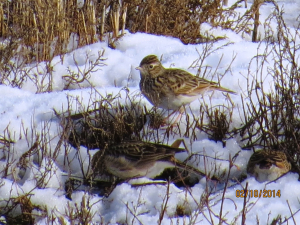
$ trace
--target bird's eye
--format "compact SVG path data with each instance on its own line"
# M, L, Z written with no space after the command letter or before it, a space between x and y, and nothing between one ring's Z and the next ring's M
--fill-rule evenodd
M149 67L151 69L155 68L154 67L154 65L150 64Z

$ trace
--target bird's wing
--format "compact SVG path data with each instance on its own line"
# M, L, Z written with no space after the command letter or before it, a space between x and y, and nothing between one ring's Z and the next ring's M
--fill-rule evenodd
M167 80L168 78L168 83L173 92L177 95L184 94L193 96L198 95L202 92L207 88L218 85L217 84L217 83L210 81L194 76L191 74L183 70L177 69L168 69L166 75Z
M281 168L285 163L286 159L287 160L286 156L284 152L267 150L259 150L261 151L257 151L250 157L248 165L247 170L249 170L253 169L254 166L263 162L268 162Z
M107 150L110 154L112 154L116 156L123 156L127 159L133 162L134 162L143 163L141 162L147 163L156 161L170 158L172 156L177 153L181 152L185 152L185 149L179 148L174 148L169 146L157 144L143 142L141 141L133 141L129 142L124 142L118 145L113 146Z
M265 159L265 155L266 155L264 151L263 150L259 150L259 151L254 152L251 156L248 163L247 168L247 172L249 173L253 173L253 172L255 165L259 164L261 161Z

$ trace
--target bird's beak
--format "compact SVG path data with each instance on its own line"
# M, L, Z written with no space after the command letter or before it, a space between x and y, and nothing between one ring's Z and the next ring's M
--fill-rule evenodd
M141 67L137 67L134 69L139 70L141 71L143 69Z

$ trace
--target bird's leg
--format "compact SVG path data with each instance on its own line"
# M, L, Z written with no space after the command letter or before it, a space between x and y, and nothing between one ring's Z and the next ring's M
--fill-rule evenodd
M160 126L166 126L168 123L169 118L175 113L178 111L176 110L175 110L165 118L163 120L163 124Z
M178 109L179 113L179 114L176 118L174 122L173 121L171 125L173 126L177 124L181 118L184 112L184 106L181 106L179 110Z
M167 122L171 116L175 113L179 111L179 114L174 121L175 122L171 122L170 126L173 127L175 127L182 116L184 111L184 107L182 105L179 110L175 110L170 114L162 121L164 121L164 125L161 125L164 126L169 123L167 123Z

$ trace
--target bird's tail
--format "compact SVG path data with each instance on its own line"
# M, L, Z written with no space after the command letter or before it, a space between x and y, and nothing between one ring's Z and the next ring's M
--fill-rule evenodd
M215 86L211 86L210 89L212 90L216 90L229 93L232 94L237 94L237 93L229 89L221 87L222 86L213 85Z
M184 170L188 170L187 171L199 176L206 176L208 175L203 172L193 167L181 162L177 160L176 161L175 163L176 167L177 167ZM210 179L218 181L220 180L219 178L213 175Z

